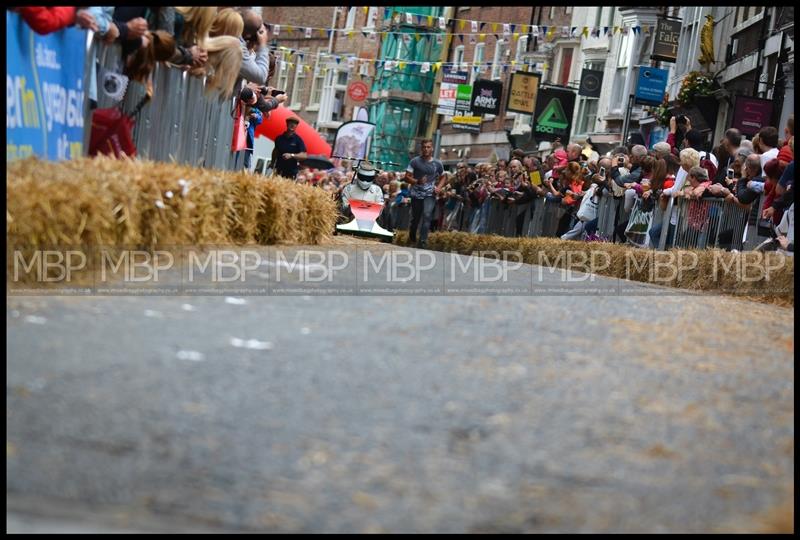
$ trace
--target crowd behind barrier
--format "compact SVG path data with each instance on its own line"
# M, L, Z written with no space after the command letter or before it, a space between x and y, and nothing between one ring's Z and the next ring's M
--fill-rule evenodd
M479 234L494 234L509 237L557 237L556 231L565 211L558 202L539 199L516 207L498 201L490 201L475 208L469 203L458 202L454 209L442 212L441 226L434 225L434 230L469 232ZM690 249L717 248L743 250L747 236L755 235L755 228L748 222L751 212L732 203L718 200L693 201L681 200L676 204L679 224L673 246L677 248ZM622 216L623 200L606 197L601 200L598 208L599 220L595 241L614 241L614 231ZM407 230L410 222L410 205L396 205L387 211L384 223L396 230ZM654 209L651 224L662 222L666 226L669 215L659 209ZM647 247L664 249L664 239L659 238L658 245L647 241ZM639 211L639 205L635 203L633 212ZM699 217L688 219L696 211ZM522 226L517 229L518 222ZM648 227L646 232L653 230Z
M192 76L177 67L158 62L153 70L152 81L152 94L135 119L133 131L133 140L139 156L146 159L228 170L234 170L242 161L239 153L231 151L232 133L235 122L232 113L235 103L235 98L226 99L216 94L206 94L204 78ZM144 84L129 80L127 89L121 102L112 99L103 92L99 92L97 108L119 107L127 114L131 114L148 93ZM98 53L101 74L116 69L121 48L118 44L108 45L98 44Z
M766 221L777 232L782 248L793 253L793 114L779 139L777 127L765 126L750 141L731 128L713 149L685 116L671 118L667 140L648 148L635 144L621 146L601 157L589 143L585 146L555 142L542 161L514 149L513 159L475 165L459 164L437 195L431 229L511 236L546 236L577 240L623 242L646 248L717 248L741 250ZM36 35L36 63L53 64L52 55L59 62L83 66L85 95L70 90L67 82L60 83L70 104L83 98L84 153L90 140L95 150L99 120L115 121L116 116L93 114L118 107L134 121L128 144L116 144L145 158L222 169L241 169L252 151L254 122L287 99L267 85L276 68L267 44L268 32L259 14L252 10L202 7L115 8L27 7L7 11L7 26L18 36L6 44L22 42L23 20L38 34L57 33L49 42ZM59 121L52 99L34 99L19 87L25 79L24 65L35 56L32 46L15 54L31 58L15 58L14 107L10 108L7 134L31 140L46 112L48 130ZM387 229L409 228L410 194L405 170L382 171L375 181L384 191L385 207L379 221ZM321 187L338 200L353 174L346 161L326 171L303 168L301 155L296 181ZM100 142L113 150L110 137L125 138L125 129L105 132ZM72 156L80 145L69 141L69 152L59 143L58 160ZM75 34L74 25L91 31L84 50ZM46 111L34 111L35 101L46 101ZM74 130L78 122L67 113L66 123ZM28 147L21 145L14 157L23 157ZM64 39L73 32L69 51ZM251 124L244 144L246 121Z

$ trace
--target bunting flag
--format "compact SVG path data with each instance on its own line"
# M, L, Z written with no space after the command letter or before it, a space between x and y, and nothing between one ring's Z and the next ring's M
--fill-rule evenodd
M420 67L420 73L428 73L430 70L430 63L428 62L423 62Z
M560 26L541 26L501 22L492 22L462 19L451 19L458 22L457 27L461 29L462 38L469 33L465 32L466 22L470 22L470 29L473 34L481 34L488 23L493 35L501 35L505 39L509 39L515 33L522 35L530 35L535 38L544 36L546 40L553 40L559 34L564 37L598 37L602 35L614 35L618 33L628 36L631 32L637 35L652 35L656 27L647 25L602 27L582 26L578 27ZM347 29L343 28L295 27L287 24L264 22L275 36L280 36L282 32L295 40L294 31L298 30L309 39L313 39L317 31L320 38L331 37L335 31L344 37L352 38L356 32L361 31L362 35L371 39L396 35L402 32L389 30L381 32ZM384 17L393 17L399 23L404 15L406 21L420 26L418 33L421 38L438 34L443 30L447 30L448 18L400 12L385 8ZM369 7L361 7L365 14L369 15ZM502 32L499 31L502 24Z
M443 41L443 36L440 34L436 36L436 39L437 45L442 45Z
M514 42L517 42L518 38L519 40L519 35L518 33L514 33L513 35L512 33L512 38Z
M459 41L463 44L463 34L458 34Z
M479 38L480 42L484 42L486 37L486 35L485 33L481 33L480 35L479 33Z
M398 69L402 70L406 68L407 63L403 61L399 61L401 62L398 62Z
M474 45L477 41L475 34L470 34L469 43Z

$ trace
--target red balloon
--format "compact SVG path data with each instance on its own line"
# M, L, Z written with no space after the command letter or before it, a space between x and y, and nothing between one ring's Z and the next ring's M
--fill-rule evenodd
M295 131L299 137L303 140L309 155L321 155L325 157L330 157L332 152L332 148L316 130L285 106L281 106L271 111L268 118L255 128L255 132L256 136L262 135L274 141L280 135L286 131L286 118L293 117L298 119L299 123Z

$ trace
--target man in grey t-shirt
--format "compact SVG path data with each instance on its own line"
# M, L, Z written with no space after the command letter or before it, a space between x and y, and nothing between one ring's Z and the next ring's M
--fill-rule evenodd
M427 138L421 142L421 155L412 159L407 168L405 180L412 186L410 190L412 216L409 231L409 241L413 243L417 242L417 229L421 224L420 237L416 247L425 248L433 212L435 208L435 194L439 192L446 179L442 163L438 160L433 159L433 142Z

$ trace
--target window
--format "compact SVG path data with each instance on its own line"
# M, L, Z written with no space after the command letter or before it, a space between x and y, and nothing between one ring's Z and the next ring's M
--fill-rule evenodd
M734 26L738 26L752 18L753 18L760 14L764 10L763 6L740 6L736 8L736 16Z
M505 40L499 40L496 44L491 76L492 80L500 79L502 72L502 64L505 58L505 54L508 49L508 42Z
M625 67L626 69L630 60L631 53L632 31L627 34L622 36L621 45L620 43L619 51L617 67L620 68Z
M529 35L526 35L519 38L517 43L517 47L515 59L518 66L522 60L522 56L526 51L529 38Z
M559 84L566 87L569 83L569 79L572 65L573 52L573 48L566 48L562 50L561 62L561 66L559 80Z
M288 86L289 66L289 62L284 59L280 59L279 64L277 87L279 89L284 89Z
M471 71L470 84L473 84L476 78L478 72L482 71L482 65L484 61L485 43L480 43L475 46L473 64Z
M347 18L345 26L345 30L351 30L354 28L356 15L358 9L354 7L350 7L348 11Z
M568 7L565 7L565 14L570 15L568 14L572 14L573 10L574 9L570 6L566 6Z
M337 72L336 83L337 86L344 86L346 87L348 83L349 74L347 71L343 70Z
M619 114L627 106L628 96L623 96L626 72L626 68L617 68L614 76L612 98L611 98L609 107L610 111Z
M683 14L683 23L677 57L678 55L675 74L680 75L692 69L699 55L698 47L699 43L699 33L704 23L703 16L703 8L699 7L685 7Z
M338 90L335 92L333 106L331 113L331 120L334 122L340 122L344 119L342 117L344 101L344 90Z
M310 97L310 106L319 106L321 99L322 90L324 85L324 77L323 68L325 59L321 56L317 62L314 72Z
M599 100L595 98L580 97L577 121L576 134L584 134L592 132L594 129L597 116L598 104Z
M461 45L454 48L453 58L452 62L457 69L463 62L464 60L464 47L465 46Z
M365 28L374 28L376 24L378 13L378 8L374 7L370 7L367 17Z
M294 83L291 98L291 103L292 107L300 108L302 102L306 76L303 60L298 58L296 66Z

